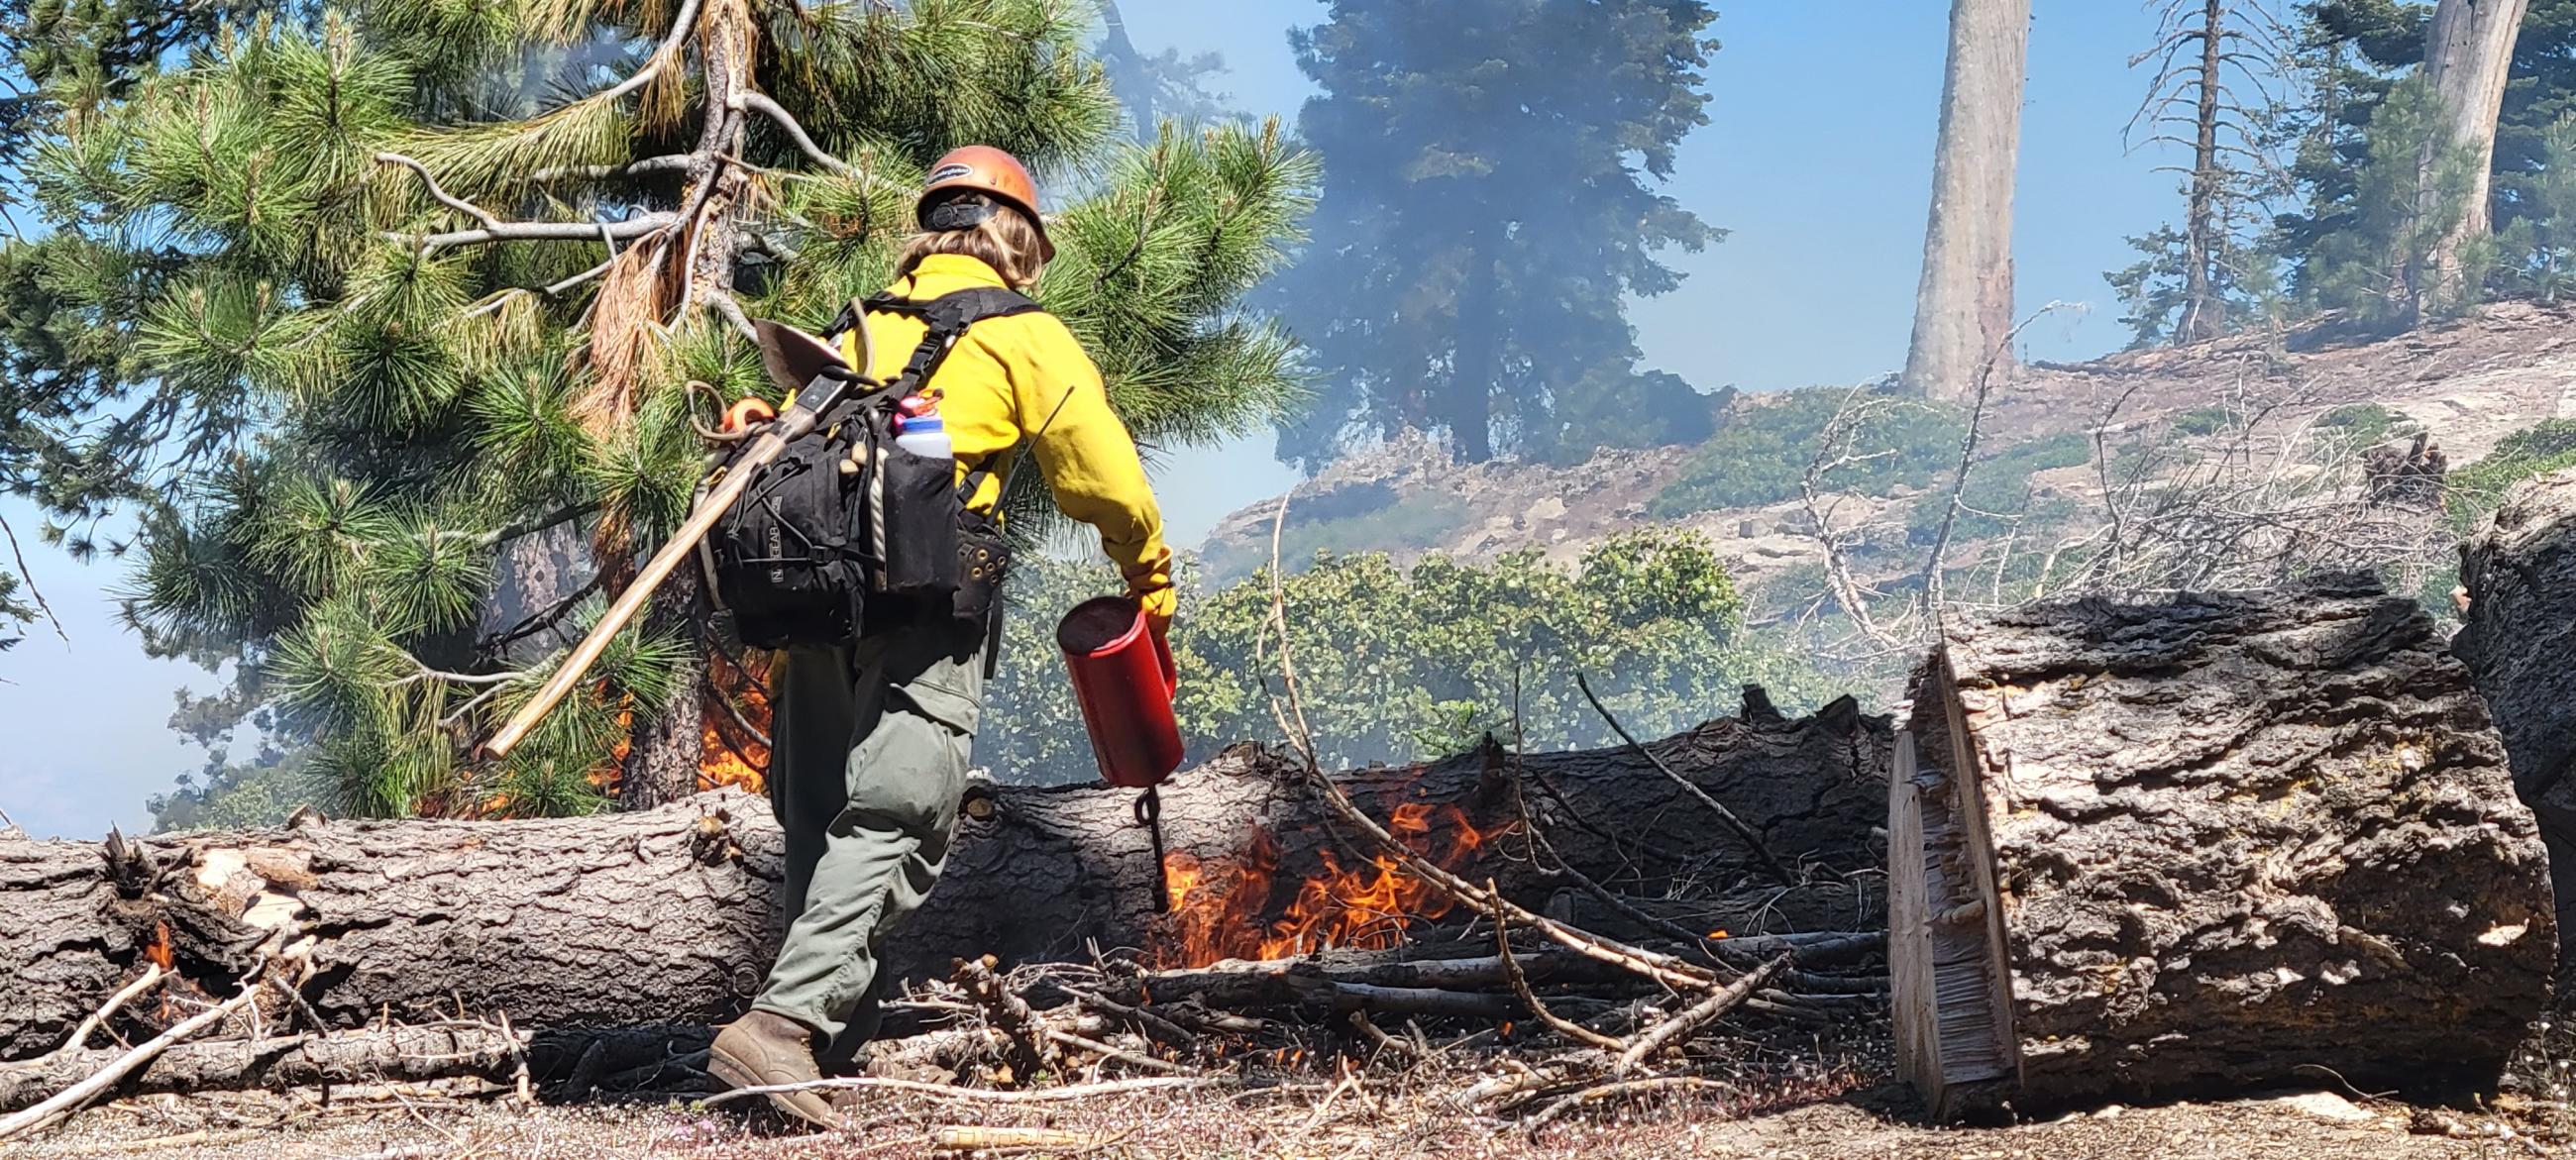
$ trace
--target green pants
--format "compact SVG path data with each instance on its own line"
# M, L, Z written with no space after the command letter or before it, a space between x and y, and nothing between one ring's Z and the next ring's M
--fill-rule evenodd
M946 863L980 713L982 633L947 624L875 633L854 646L789 649L777 684L768 795L785 835L785 912L791 917L782 948L754 1005L814 1029L819 1054L828 1061L849 1059L875 1030L879 951L888 928L920 906Z

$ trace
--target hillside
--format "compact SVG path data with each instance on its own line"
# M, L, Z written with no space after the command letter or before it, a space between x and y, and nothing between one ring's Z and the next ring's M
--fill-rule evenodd
M2391 339L2338 339L2323 329L2289 337L2241 336L2185 348L2127 352L2081 364L2036 364L1996 385L1983 426L1970 496L2007 494L2027 522L2079 537L2106 519L2105 492L2143 449L2161 450L2159 477L2214 460L2301 461L2269 476L2314 479L2336 466L2354 466L2367 444L2403 440L2421 429L2456 470L2488 455L2512 433L2576 413L2576 307L2509 301L2468 319ZM1518 462L1450 465L1426 439L1403 439L1338 462L1294 493L1282 548L1287 558L1380 549L1408 559L1432 552L1479 560L1530 547L1563 561L1613 531L1658 518L1698 530L1715 540L1749 590L1787 597L1818 574L1825 555L1798 485L1832 411L1860 400L1895 411L1848 446L1869 463L1820 477L1819 506L1849 541L1857 572L1885 578L1922 564L1906 550L1929 543L1957 457L1961 418L1875 390L1815 389L1738 396L1717 436L1702 446L1606 452L1571 468ZM1212 580L1242 576L1269 557L1274 500L1234 513L1211 534L1201 554ZM1963 517L1950 560L1978 557L1985 541L2026 529ZM2343 437L2339 463L2317 463L2320 430Z

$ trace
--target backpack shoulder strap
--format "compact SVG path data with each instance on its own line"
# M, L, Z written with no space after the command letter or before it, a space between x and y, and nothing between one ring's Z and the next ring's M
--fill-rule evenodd
M899 314L923 320L926 334L895 381L904 394L914 393L927 384L956 342L976 323L991 318L1036 312L1042 309L1033 300L1014 291L996 287L979 287L955 292L927 301L903 299L881 294L859 303L863 311Z

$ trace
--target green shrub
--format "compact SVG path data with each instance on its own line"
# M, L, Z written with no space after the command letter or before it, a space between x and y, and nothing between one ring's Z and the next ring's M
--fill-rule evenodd
M1845 387L1812 387L1794 390L1777 399L1737 406L1717 432L1689 458L1681 473L1647 505L1650 514L1668 520L1706 511L1770 504L1798 496L1803 474L1822 448L1828 423L1855 395ZM1863 395L1882 405L1854 431L1848 451L1861 459L1830 472L1825 481L1836 489L1880 495L1898 486L1924 486L1955 460L1963 433L1962 419L1954 410L1916 400Z
M1549 565L1533 550L1480 566L1434 555L1405 568L1383 554L1321 556L1282 583L1304 709L1325 763L1337 767L1438 756L1491 732L1510 737L1517 702L1523 742L1538 748L1605 743L1612 739L1573 682L1581 671L1634 732L1655 737L1733 710L1741 682L1762 681L1782 705L1819 701L1835 689L1803 658L1740 640L1741 598L1713 546L1695 534L1654 529L1618 536L1593 547L1574 568ZM1039 560L1014 577L1007 645L989 694L976 759L1007 781L1041 783L1088 780L1097 773L1050 631L1056 617L1081 599L1116 588L1108 568ZM1268 696L1279 667L1267 637L1272 592L1266 570L1258 577L1208 592L1189 578L1171 639L1181 678L1177 711L1196 758L1242 740L1278 741Z
M2362 403L2336 407L2314 420L2318 457L2349 456L2388 441L2394 436L2410 434L2421 427L2410 416L2375 403Z

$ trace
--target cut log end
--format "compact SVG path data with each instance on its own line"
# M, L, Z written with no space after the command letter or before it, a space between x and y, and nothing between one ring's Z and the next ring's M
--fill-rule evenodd
M2545 861L2530 812L2516 801L2487 711L2419 608L2358 581L2330 580L2284 593L2057 604L1956 624L1918 676L1913 719L1890 784L1891 962L1900 1069L1945 1117L2004 1100L2022 1111L2094 1098L2147 1098L2338 1074L2351 1083L2433 1093L2491 1088L2525 1026L2547 1003L2557 944Z

